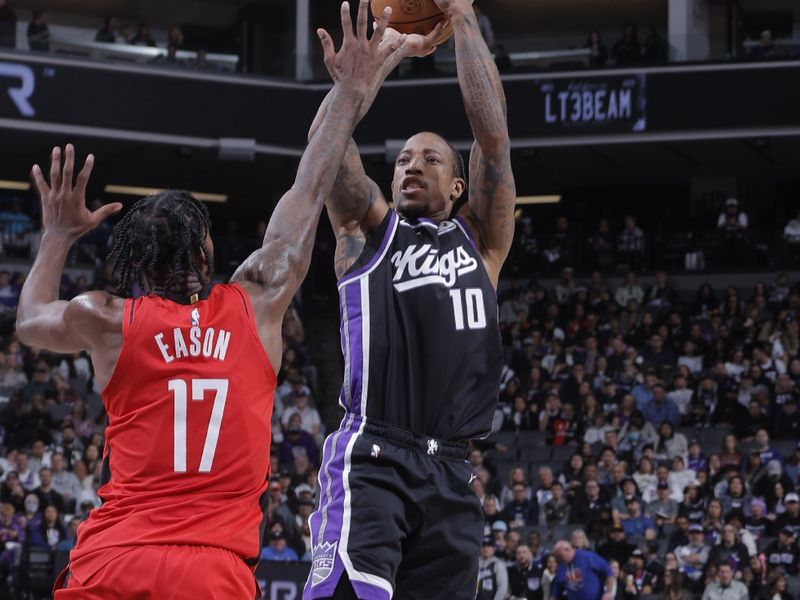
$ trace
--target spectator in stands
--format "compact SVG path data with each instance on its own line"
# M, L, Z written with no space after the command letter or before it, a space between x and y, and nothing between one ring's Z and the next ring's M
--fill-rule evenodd
M556 270L560 266L568 266L574 264L575 258L576 236L570 228L570 224L568 218L563 215L557 218L556 226L556 230L546 242L546 248L544 252L545 266L549 270Z
M653 397L651 401L641 406L641 412L645 419L651 423L661 424L659 427L659 435L662 440L674 439L673 430L680 425L680 412L674 401L668 397L663 384L659 382L653 386ZM680 437L676 439L681 443L680 453L685 455L688 450L688 443L686 439L682 434L678 434ZM672 427L669 431L665 430L663 426L664 422L668 424Z
M602 41L599 31L595 30L590 32L584 47L590 49L589 66L604 66L608 59L608 50L606 46Z
M284 440L281 445L280 452L280 459L283 464L291 464L299 454L304 454L313 465L318 464L318 450L316 445L312 436L301 428L302 422L302 417L297 413L293 413L289 419Z
M789 527L785 527L779 531L778 539L769 544L764 550L769 576L775 572L793 576L798 575L800 568L800 550L797 544L797 537L793 529Z
M521 483L515 483L512 488L512 498L510 502L506 504L502 514L505 521L508 522L510 527L514 529L531 525L536 525L539 521L539 507L535 497L525 498L526 486Z
M679 507L678 503L670 497L671 491L670 484L665 481L661 481L656 485L657 494L657 498L649 503L646 509L646 513L655 523L659 528L664 524L674 524L678 514Z
M793 530L796 538L800 535L800 498L796 492L791 492L786 494L783 501L785 509L783 513L778 516L775 522L775 528L781 530L787 528Z
M621 524L617 523L611 527L607 535L607 541L598 547L597 553L607 561L615 560L621 564L625 564L637 546L628 542L626 538L625 530Z
M560 281L555 286L554 292L556 300L559 304L564 304L570 301L575 292L577 286L573 278L573 269L570 267L565 267L561 273Z
M647 26L647 33L642 46L642 60L650 64L666 62L668 58L667 54L668 50L667 42L663 39L654 25Z
M95 41L103 43L117 43L117 33L119 26L116 17L110 16L106 16L103 27L99 30L95 36Z
M570 510L570 502L568 496L565 495L563 485L557 481L552 484L551 491L551 497L544 503L543 507L544 522L551 528L560 524L567 524Z
M624 220L625 225L623 230L620 234L617 243L617 261L628 265L629 270L637 270L641 268L644 259L645 245L645 237L643 232L637 225L636 218L632 215L627 215ZM643 292L636 300L641 303ZM624 305L617 300L617 304Z
M732 567L735 573L740 576L749 563L749 553L746 546L738 539L736 530L734 526L730 524L726 524L723 529L721 540L713 546L709 554L708 563L718 567L723 564L727 564Z
M65 508L65 503L63 497L52 487L52 472L49 468L45 467L39 470L40 484L33 492L39 500L41 506L53 506L57 509L59 513L63 513Z
M619 286L616 290L614 295L614 299L618 306L622 307L626 307L631 300L635 301L638 305L644 299L644 293L641 287L636 282L636 276L633 271L629 271L625 277L625 283Z
M569 519L569 523L577 523L590 524L598 521L600 517L601 511L608 508L608 503L603 500L600 493L600 484L595 480L588 480L584 485L584 492L576 497L572 504Z
M641 46L638 37L636 26L632 23L626 23L622 37L613 45L611 53L612 57L618 65L626 65L638 63L641 58Z
M505 563L495 556L495 545L492 537L484 537L481 546L478 564L478 585L477 600L505 600L508 596L509 589L508 574Z
M16 48L16 30L17 18L16 13L7 0L0 0L0 47L12 48Z
M32 19L27 28L27 36L30 49L35 51L48 52L50 36L49 29L45 19L45 11L39 8L32 11Z
M723 211L718 215L717 226L723 237L723 264L730 266L740 266L749 264L747 255L749 244L748 228L749 222L747 214L740 210L738 199L732 197L727 199Z
M281 527L272 531L270 535L270 540L269 545L262 550L261 559L269 561L297 561L298 557L295 551L287 545L287 540L286 535Z
M703 593L702 600L749 600L749 595L747 587L740 581L734 579L734 570L731 563L723 560L718 566L716 580L707 585Z
M559 540L554 547L554 553L559 563L556 576L553 582L551 597L558 598L562 594L566 594L569 599L587 600L599 598L603 600L612 600L615 587L615 578L607 562L596 554L590 551L576 549L568 542ZM582 584L578 589L574 584L577 576Z
M181 50L185 48L184 43L185 39L183 33L179 27L173 24L168 30L167 37L167 47L173 47L177 50Z
M310 405L310 391L308 387L304 385L292 393L292 405L285 408L282 418L282 424L286 429L293 414L298 414L301 418L301 429L312 435L317 445L322 444L323 436L321 430L321 421L319 413L316 408Z
M558 564L554 554L548 554L542 562L544 566L544 570L541 577L542 593L541 597L544 599L550 599L552 587L557 571Z
M140 23L138 26L136 35L128 42L132 45L154 47L156 47L156 42L152 37L150 28L147 23Z
M793 218L789 220L783 231L783 238L787 245L794 251L798 248L800 248L800 210L797 210Z
M52 488L62 496L65 504L65 512L74 512L77 500L82 490L82 486L80 482L73 472L67 470L63 454L59 453L54 453L52 457Z
M525 600L537 598L541 598L541 579L543 574L543 570L542 566L534 562L530 548L526 545L522 544L517 547L515 564L508 571L508 578L510 597L513 600Z
M703 574L710 550L705 543L704 536L703 526L697 523L689 525L688 530L689 544L675 548L675 555L679 566L687 578L695 585L691 586L696 590L700 588L702 584Z
M627 539L633 542L638 543L646 539L655 539L657 533L655 524L651 518L643 514L641 510L641 501L635 497L631 497L625 500L628 512L627 516L622 518L621 522L626 534Z
M30 523L26 532L26 538L29 545L33 547L45 548L54 550L61 540L67 538L67 532L61 520L60 514L56 507L52 505L45 507L41 521L37 523Z

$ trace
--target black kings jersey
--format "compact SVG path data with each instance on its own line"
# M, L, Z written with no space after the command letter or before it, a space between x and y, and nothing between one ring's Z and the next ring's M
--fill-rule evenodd
M365 250L339 283L341 339L345 362L344 381L339 403L348 411L436 438L457 442L488 434L497 402L502 360L496 293L465 223L458 219L437 223L429 219L405 219L391 209L378 229L367 236Z

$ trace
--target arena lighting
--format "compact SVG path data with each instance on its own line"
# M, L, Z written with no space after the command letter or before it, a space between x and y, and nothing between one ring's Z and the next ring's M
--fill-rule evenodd
M30 187L30 182L21 181L5 180L0 180L0 189L11 190L27 191Z
M517 197L516 202L517 205L553 204L561 203L561 195L534 195L532 196L521 196Z
M110 194L130 195L142 197L157 194L163 192L163 189L109 184L105 187L104 192ZM225 203L228 199L228 195L199 192L190 192L195 198L202 201Z

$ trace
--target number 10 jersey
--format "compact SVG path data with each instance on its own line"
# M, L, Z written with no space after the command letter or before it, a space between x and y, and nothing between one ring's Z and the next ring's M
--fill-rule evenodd
M429 219L405 219L390 209L379 228L368 234L363 254L339 282L341 337L346 369L339 403L349 412L443 440L462 441L488 434L498 398L502 359L496 293L465 223L459 218L438 223Z
M271 434L270 426L276 379L259 337L248 296L238 285L214 285L207 299L185 306L156 295L126 300L123 318L123 344L113 376L101 395L108 415L102 482L99 493L104 502L79 528L77 545L71 556L71 570L83 578L131 546L166 545L212 546L229 550L254 567L260 553L269 465Z

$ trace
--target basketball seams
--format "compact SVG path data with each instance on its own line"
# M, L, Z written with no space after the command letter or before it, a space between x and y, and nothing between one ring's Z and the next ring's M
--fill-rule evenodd
M407 25L412 24L419 23L433 19L443 20L445 18L443 13L440 12L434 15L422 18L411 20L405 21L394 20L389 22L389 26L396 25Z

